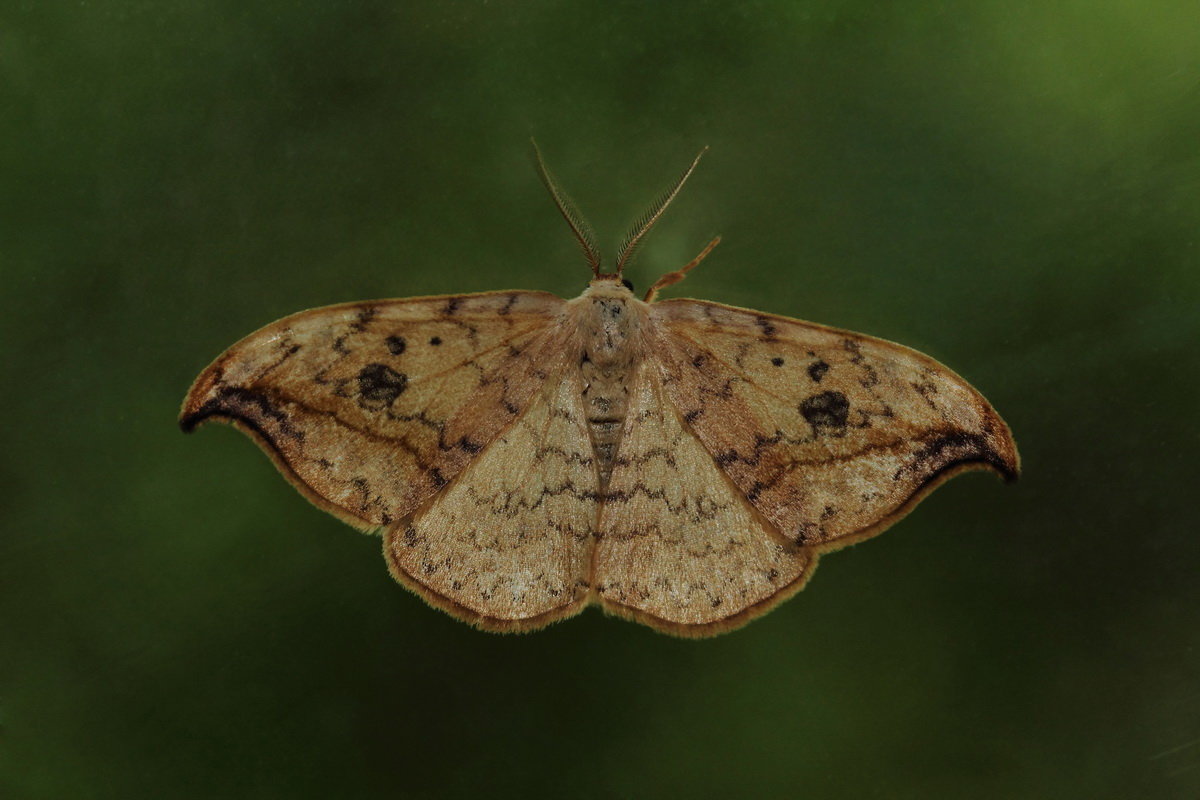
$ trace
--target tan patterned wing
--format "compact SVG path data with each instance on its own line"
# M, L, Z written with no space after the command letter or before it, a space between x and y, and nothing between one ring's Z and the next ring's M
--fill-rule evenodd
M564 358L561 298L541 292L503 292L337 305L295 314L258 330L226 351L198 377L183 405L180 422L186 432L211 419L233 423L257 441L284 474L311 501L357 527L367 529L387 525L414 512L467 466L491 441L523 413Z
M564 369L549 379L518 421L498 436L458 478L423 509L387 528L383 550L393 575L432 604L472 624L491 630L529 630L577 613L587 605L589 594L588 575L599 497L596 471L582 405L582 387L577 369Z
M814 551L782 538L720 469L698 439L685 427L667 393L658 366L645 362L632 385L629 410L601 516L593 571L597 598L606 610L678 635L700 636L715 634L741 624L766 611L800 589L817 560Z
M1011 480L1019 471L1018 454L1007 426L986 400L958 375L929 357L900 345L850 332L702 301L673 300L651 305L650 350L656 354L665 378L665 393L715 462L755 508L787 538L803 544L837 547L878 533L907 513L918 500L951 475L967 469L988 468Z

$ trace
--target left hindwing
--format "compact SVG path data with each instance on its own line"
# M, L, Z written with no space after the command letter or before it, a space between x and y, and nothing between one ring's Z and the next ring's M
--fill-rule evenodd
M651 305L648 346L663 373L665 393L689 428L750 503L785 536L800 543L848 542L881 531L941 480L962 469L987 467L1010 479L1016 475L1019 460L1008 428L984 398L954 372L923 354L883 340L813 324L702 301L672 300Z

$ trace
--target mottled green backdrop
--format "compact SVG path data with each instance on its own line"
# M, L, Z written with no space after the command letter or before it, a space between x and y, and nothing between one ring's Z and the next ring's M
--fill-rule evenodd
M765 797L1192 798L1200 796L1200 544L1197 416L1200 268L1200 8L1193 0L913 2L529 3L141 0L9 3L0 12L0 404L0 794L7 798L274 797ZM184 437L174 419L190 379L228 343L287 312L344 300L509 288L580 292L587 271L529 164L530 134L608 244L704 144L712 150L635 265L638 285L681 264L718 232L725 242L674 294L703 297L877 334L927 351L975 382L1013 426L1026 471L1014 486L977 473L948 483L884 537L828 558L804 593L744 630L709 641L678 641L594 612L531 636L481 634L429 608L389 579L377 543L308 505L242 435L223 427Z

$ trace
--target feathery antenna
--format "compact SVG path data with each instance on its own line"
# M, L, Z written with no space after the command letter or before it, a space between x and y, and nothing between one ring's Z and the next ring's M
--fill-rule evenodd
M628 233L622 246L616 263L617 275L622 274L624 269L631 261L642 240L677 195L698 164L707 149L706 145L694 159L690 165L669 190L665 192L651 208L637 220Z
M601 259L592 231L572 201L558 186L552 174L546 166L536 141L531 138L532 149L538 173L544 185L551 195L559 211L570 227L588 263L597 278L600 274Z

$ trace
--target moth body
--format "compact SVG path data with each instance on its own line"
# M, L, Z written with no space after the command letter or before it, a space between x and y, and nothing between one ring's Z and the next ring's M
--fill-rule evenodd
M624 428L629 404L629 392L638 363L641 327L645 324L647 304L635 298L630 290L616 280L596 279L570 307L577 317L579 340L582 345L579 361L587 423L598 473L600 491L606 491Z

